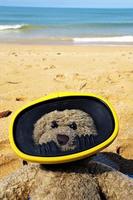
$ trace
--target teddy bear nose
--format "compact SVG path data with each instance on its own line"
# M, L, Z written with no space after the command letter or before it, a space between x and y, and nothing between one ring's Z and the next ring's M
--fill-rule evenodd
M57 136L57 140L60 145L64 145L68 142L69 138L68 136L59 134Z

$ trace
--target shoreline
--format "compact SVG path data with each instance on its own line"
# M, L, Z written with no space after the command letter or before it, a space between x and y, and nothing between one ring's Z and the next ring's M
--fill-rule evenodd
M84 44L80 43L82 44L78 43L71 43L73 42L69 43L67 42L66 44L62 43L51 43L53 42L49 43L50 42L46 43L41 43L41 40L38 44L38 42L31 42L23 41L17 42L19 41L14 42L8 41L9 42L2 41L4 42L0 41L0 45L15 45L20 46L18 45L22 46L20 45L25 46L46 46L44 47L51 46L57 47L60 46L58 47L62 46L79 47L77 46L82 47L133 47L133 43L127 43L119 44L121 43L115 44L112 43L112 44L101 43L97 44L99 43L92 44L90 43L91 44L85 43L87 44L82 43Z
M82 40L82 39L86 39L85 38L66 38L62 39L58 38L34 38L30 39L28 38L14 39L16 40L10 39L9 40L4 38L3 39L2 41L0 38L0 44L4 44L6 45L10 44L21 45L36 45L53 46L133 46L133 41L132 42L128 42L124 41L118 42L117 41L113 42L89 42ZM78 39L80 40L81 39L81 41L82 42L78 41ZM133 40L133 36L132 35L132 40ZM76 40L77 39L77 42Z

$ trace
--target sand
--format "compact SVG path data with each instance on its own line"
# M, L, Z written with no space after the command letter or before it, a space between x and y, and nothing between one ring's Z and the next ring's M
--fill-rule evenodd
M65 91L75 91L96 93L101 95L110 101L115 108L119 118L120 126L119 134L115 142L106 149L108 151L113 151L119 153L124 157L128 159L133 159L133 147L132 149L133 141L133 115L132 111L133 105L133 46L48 46L9 44L0 44L0 112L7 110L12 111L12 114L4 118L0 118L0 177L6 176L14 171L22 165L22 160L17 157L11 149L8 140L8 130L10 121L13 113L19 108L29 102L52 92Z

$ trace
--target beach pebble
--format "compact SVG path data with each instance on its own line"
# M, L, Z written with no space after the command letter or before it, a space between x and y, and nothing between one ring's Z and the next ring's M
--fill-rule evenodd
M8 117L12 112L13 111L7 110L6 111L0 112L0 118Z
M16 97L16 101L24 101L26 99L23 97Z

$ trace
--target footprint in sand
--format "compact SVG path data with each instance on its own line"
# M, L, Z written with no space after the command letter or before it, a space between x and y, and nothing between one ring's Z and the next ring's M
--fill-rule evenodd
M65 75L61 74L57 74L54 78L55 81L62 82L65 80Z
M59 53L58 51L57 55L61 55L60 51Z
M42 58L42 61L46 61L46 58Z
M12 52L12 55L17 56L19 56L15 53L17 52Z
M53 69L57 68L53 65L51 65L51 66L43 68L45 70Z
M53 65L52 65L48 68L50 69L54 69L57 68Z

